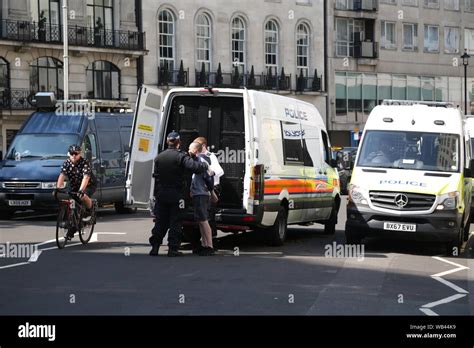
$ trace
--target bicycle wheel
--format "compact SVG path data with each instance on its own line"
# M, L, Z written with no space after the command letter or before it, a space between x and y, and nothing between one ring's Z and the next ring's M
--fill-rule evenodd
M64 248L67 243L68 238L66 238L68 231L69 224L68 222L67 211L67 207L64 205L62 205L59 211L57 220L56 229L56 243L59 249L60 249Z
M80 239L82 244L87 244L90 240L92 236L96 221L95 210L93 207L91 214L90 220L85 222L81 222L82 226L79 236Z

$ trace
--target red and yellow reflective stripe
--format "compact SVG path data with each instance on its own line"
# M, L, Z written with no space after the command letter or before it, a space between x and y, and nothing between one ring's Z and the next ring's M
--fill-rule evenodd
M264 194L279 194L282 190L286 189L290 193L318 193L333 192L334 187L338 185L338 179L328 179L328 182L318 179L311 179L307 180L303 179L265 179ZM332 181L332 185L328 183Z

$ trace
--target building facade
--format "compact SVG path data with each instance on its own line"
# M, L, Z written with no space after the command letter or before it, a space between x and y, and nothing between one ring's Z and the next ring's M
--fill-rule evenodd
M324 0L201 0L197 1L179 0L168 1L156 0L143 0L143 17L144 29L147 34L147 46L149 53L144 58L144 84L166 89L176 86L185 86L192 87L210 85L216 87L228 87L258 89L287 95L307 101L317 106L325 120L326 113L326 99L324 75Z
M146 52L145 36L141 27L140 1L122 0L69 0L68 4L69 78L69 99L111 99L135 101L137 93L137 86L141 84L139 66L143 56ZM54 91L59 99L63 97L63 27L62 0L2 0L0 10L0 151L5 151L16 132L27 117L34 110L31 104L32 96L39 91Z
M443 101L453 102L464 110L464 67L460 57L466 48L469 54L474 54L474 1L466 0L333 0L328 8L328 55L330 120L333 131L333 141L341 145L353 144L358 132L362 130L372 108L384 99ZM468 113L471 113L470 106L473 100L474 74L474 59L471 59L472 68L468 68Z

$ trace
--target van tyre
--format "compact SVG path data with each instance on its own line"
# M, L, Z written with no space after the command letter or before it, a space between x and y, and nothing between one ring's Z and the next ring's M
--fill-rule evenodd
M266 240L269 245L274 246L282 246L286 240L287 232L287 226L288 212L284 207L280 206L274 225L266 230Z
M132 214L137 212L137 208L135 207L136 208L125 207L123 202L116 202L114 205L115 209L118 214Z
M446 246L446 255L449 256L456 257L460 255L463 242L465 228L464 227L460 227L458 233L456 237L453 241L447 243Z
M346 226L345 228L346 244L355 245L361 244L364 237L359 231L355 229L351 229Z
M336 227L338 214L338 209L335 207L333 207L331 213L329 220L326 221L324 225L324 234L329 235L334 235L336 231Z

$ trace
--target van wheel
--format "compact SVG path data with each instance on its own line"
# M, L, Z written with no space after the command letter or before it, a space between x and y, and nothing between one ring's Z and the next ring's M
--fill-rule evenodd
M12 219L12 218L14 214L14 212L10 211L1 211L0 214L0 220L8 220Z
M456 257L460 255L463 242L463 238L465 229L464 227L460 227L458 233L456 237L453 241L447 243L446 246L446 255Z
M364 238L362 233L361 232L355 229L349 229L346 224L345 230L346 242L346 244L354 245L355 244L361 244L361 243L363 239Z
M334 235L336 231L336 227L338 214L338 209L335 208L337 207L333 207L331 213L329 220L326 221L324 225L324 234L330 235Z
M283 245L287 235L287 226L288 212L284 207L280 206L274 225L266 230L266 237L267 243L273 246L279 246Z
M132 214L137 212L137 208L136 207L134 208L125 207L123 203L124 202L117 202L114 204L116 212L119 214Z
M465 226L464 225L463 241L468 241L470 233L471 221L471 214L470 214L467 222Z

